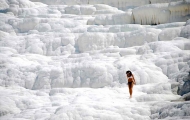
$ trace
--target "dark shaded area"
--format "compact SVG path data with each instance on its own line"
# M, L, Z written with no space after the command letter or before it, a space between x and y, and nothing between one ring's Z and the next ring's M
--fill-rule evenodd
M190 99L190 94L185 97L184 98L185 101L189 101Z
M185 79L184 77L184 83L182 87L179 87L177 93L182 96L182 95L186 94L190 92L190 71L189 74ZM189 99L190 101L190 98L186 98Z
M0 13L7 13L8 11L8 9L3 9L5 10L0 10Z

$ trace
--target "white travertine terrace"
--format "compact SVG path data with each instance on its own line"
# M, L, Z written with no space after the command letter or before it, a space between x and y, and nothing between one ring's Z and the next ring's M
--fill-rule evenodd
M183 100L188 100L190 95L188 89L190 85L189 81L190 61L190 0L29 0L0 0L0 120L76 120L127 120L174 119L178 120L183 119L190 120L190 102ZM128 87L125 72L131 69L136 79L137 85L134 86L133 98L129 99Z

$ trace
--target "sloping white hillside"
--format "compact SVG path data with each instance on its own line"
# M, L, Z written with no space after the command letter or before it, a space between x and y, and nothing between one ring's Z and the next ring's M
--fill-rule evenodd
M35 120L39 119L44 120L125 120L173 119L190 119L190 102L185 100L189 100L190 84L190 1L188 0L58 0L54 1L50 0L0 0L0 98L0 120ZM136 78L137 85L134 86L133 98L129 100L129 95L126 76L126 70L131 70Z

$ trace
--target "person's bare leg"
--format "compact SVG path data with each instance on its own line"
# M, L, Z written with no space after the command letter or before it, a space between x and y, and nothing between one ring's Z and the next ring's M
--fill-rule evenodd
M128 84L128 85L130 96L129 98L132 98L132 84Z
M131 87L129 91L130 93L130 98L132 98L132 89Z
M128 84L129 94L130 92L130 84ZM130 94L130 96L131 96L131 95ZM130 98L130 97L129 96L129 98Z
M133 86L133 82L130 87L130 98L132 98Z

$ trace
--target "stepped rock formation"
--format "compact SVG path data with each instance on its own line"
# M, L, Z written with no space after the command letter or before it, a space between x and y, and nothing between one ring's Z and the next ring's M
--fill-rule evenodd
M190 81L189 77L190 67L190 0L0 0L0 105L0 120L66 120L122 120L177 119L190 119ZM131 70L135 76L136 84L133 89L133 98L129 100L129 95L126 76L126 70Z

